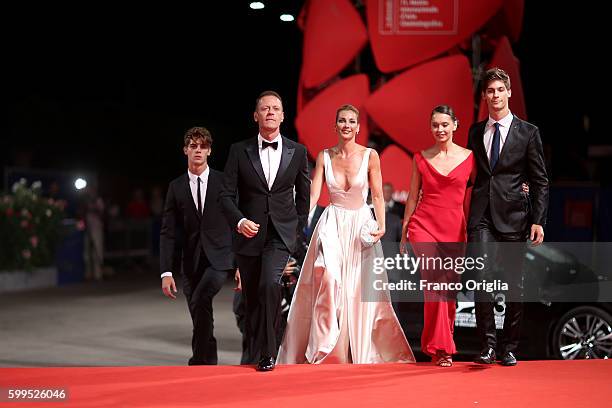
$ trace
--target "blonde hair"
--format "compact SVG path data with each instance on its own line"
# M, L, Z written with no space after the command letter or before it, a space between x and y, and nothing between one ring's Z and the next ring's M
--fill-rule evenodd
M359 120L359 116L360 114L358 109L354 106L350 104L344 104L337 109L336 114L336 121L338 120L339 114L340 112L347 111L351 111L355 113L357 117L357 120Z

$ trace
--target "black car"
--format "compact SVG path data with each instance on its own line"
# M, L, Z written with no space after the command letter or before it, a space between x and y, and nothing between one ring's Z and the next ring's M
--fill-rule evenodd
M608 275L612 262L608 258L612 253L607 247L591 243L586 244L551 243L529 248L525 254L524 311L521 341L519 347L519 357L525 359L584 359L612 357L612 282ZM459 354L457 360L470 359L480 351L481 345L476 332L475 308L473 291L457 293L457 308L454 337ZM420 335L423 325L423 305L419 302L398 302L393 305L414 351L420 351ZM506 300L503 293L496 293L495 315L497 328L503 327ZM598 250L597 261L590 260ZM422 354L416 353L419 359L426 359Z

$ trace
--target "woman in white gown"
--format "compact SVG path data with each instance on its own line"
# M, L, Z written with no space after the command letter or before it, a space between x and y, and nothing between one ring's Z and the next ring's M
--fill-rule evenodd
M313 232L293 298L284 337L277 360L277 364L320 363L357 363L414 362L415 359L391 305L388 292L372 290L374 280L386 280L386 273L374 274L374 258L383 256L380 239L385 233L385 216L379 156L376 151L357 144L354 139L359 131L359 111L351 105L342 105L336 113L336 130L339 144L318 154L310 194L311 209L317 204L324 179L329 190L330 204L323 212ZM372 199L379 229L370 234L376 242L373 246L365 247L360 237L362 226L374 218L366 202L369 187L372 192Z

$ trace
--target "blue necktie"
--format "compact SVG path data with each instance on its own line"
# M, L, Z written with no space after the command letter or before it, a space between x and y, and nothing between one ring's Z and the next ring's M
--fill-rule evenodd
M494 133L491 147L490 162L491 170L493 170L498 162L500 149L500 140L501 136L499 127L501 126L497 121L494 125L495 129Z

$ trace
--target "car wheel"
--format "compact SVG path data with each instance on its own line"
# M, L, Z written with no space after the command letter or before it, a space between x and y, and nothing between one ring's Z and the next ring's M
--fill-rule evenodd
M570 310L561 317L555 327L552 340L553 351L556 357L567 360L572 359L591 359L612 358L612 316L608 313L600 308L589 306L581 306Z

